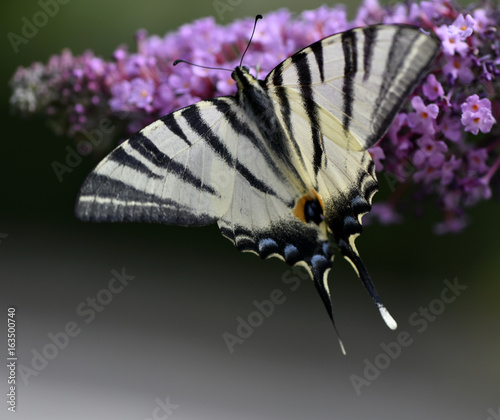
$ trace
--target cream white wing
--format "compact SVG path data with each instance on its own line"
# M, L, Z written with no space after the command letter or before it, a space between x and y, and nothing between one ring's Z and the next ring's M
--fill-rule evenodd
M266 84L270 94L275 96L285 122L288 115L303 114L308 116L309 125L316 128L332 141L346 149L355 150L367 149L377 142L387 130L403 103L429 69L439 51L439 42L435 36L424 33L416 27L401 25L374 25L355 29L328 37L305 48L280 64L266 77ZM291 118L290 132L295 132L294 122Z
M237 143L242 135L228 129L225 112L218 107L218 103L227 103L229 107L233 102L232 98L221 98L217 101L204 101L182 109L166 116L146 127L119 146L104 159L87 178L81 189L76 208L76 215L82 220L105 221L134 221L157 222L182 225L204 225L213 223L225 213L230 204L235 175ZM224 137L219 136L219 132L224 132Z

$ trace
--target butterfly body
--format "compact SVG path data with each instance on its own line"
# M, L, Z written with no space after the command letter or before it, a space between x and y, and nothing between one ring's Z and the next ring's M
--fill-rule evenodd
M373 196L378 188L373 161L368 151L384 134L406 98L428 70L439 50L435 37L424 34L417 29L402 25L375 25L330 36L303 49L281 63L263 80L256 80L245 67L239 66L231 73L238 87L237 95L216 98L200 102L169 114L140 131L112 152L89 176L82 187L76 209L77 216L83 220L106 221L141 221L193 226L217 223L222 234L234 243L238 250L258 254L261 258L277 257L292 265L302 265L310 273L333 322L333 312L327 278L333 259L333 243L354 267L390 328L397 326L382 304L353 242L362 230L361 219L370 209Z
M233 71L232 76L239 88L235 98L242 108L249 119L253 120L263 142L262 147L269 159L273 160L279 167L280 172L287 175L287 181L292 184L303 193L310 191L313 187L305 172L305 165L301 158L300 150L292 148L293 144L288 136L284 125L279 120L274 108L273 99L269 94L265 83L253 77L247 67L239 66Z

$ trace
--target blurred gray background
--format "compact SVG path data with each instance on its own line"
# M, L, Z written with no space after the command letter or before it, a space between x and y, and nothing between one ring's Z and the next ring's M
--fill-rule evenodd
M64 160L69 139L55 136L40 119L25 120L9 115L7 83L17 66L45 60L67 47L78 55L88 48L106 58L124 41L132 47L135 30L145 27L152 34L162 34L196 18L212 15L221 23L286 7L300 13L305 2L277 0L244 0L219 21L212 1L171 2L166 0L124 1L71 0L15 55L5 34L20 31L23 17L31 18L41 7L34 1L3 3L0 18L3 33L0 93L2 110L0 240L1 317L0 344L2 357L7 357L7 308L16 307L18 364L25 366L17 372L17 414L10 414L3 402L0 418L36 419L234 419L493 419L500 407L500 314L498 201L494 199L471 210L472 225L459 235L437 237L430 231L437 214L420 219L409 218L402 226L368 226L357 245L384 301L400 325L396 332L387 329L350 266L338 258L330 275L337 323L349 354L343 357L326 313L311 281L298 281L303 274L276 260L261 262L256 256L239 254L215 227L189 229L155 225L96 225L79 223L73 216L73 206L81 182L96 163L89 157L59 184L50 163ZM268 300L276 288L283 293L282 303L230 353L222 334L237 334L238 317L247 320L256 309L253 302ZM439 303L447 280L455 280L464 287L452 303ZM384 349L404 331L410 337L392 359ZM111 270L134 277L119 292ZM0 369L0 389L7 394L7 367ZM422 310L429 309L439 314L426 322ZM93 297L108 304L91 308ZM310 0L306 6L313 9L323 2ZM383 366L377 374L371 364Z

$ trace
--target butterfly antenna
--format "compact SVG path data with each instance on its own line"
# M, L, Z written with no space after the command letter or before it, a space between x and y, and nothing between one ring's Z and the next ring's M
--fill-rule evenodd
M174 61L173 66L177 66L180 63L184 63L197 67L213 70L218 70L231 71L231 72L234 70L223 68L217 67L213 67L205 66L197 64L180 59L178 59Z
M397 323L382 303L379 297L374 285L368 272L358 253L349 245L345 241L341 240L339 243L339 247L343 255L351 264L358 274L370 296L376 304L383 319L388 327L394 331L397 327Z
M251 43L255 32L256 26L258 20L263 18L263 16L259 14L258 14L255 19L253 30L249 41L242 55L240 62L240 68L242 65L243 59Z

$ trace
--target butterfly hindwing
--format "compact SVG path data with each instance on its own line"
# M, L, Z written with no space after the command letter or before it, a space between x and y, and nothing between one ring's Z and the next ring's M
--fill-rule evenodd
M236 146L237 162L252 168L252 180L236 169L232 193L231 202L226 212L217 222L222 234L232 241L239 251L255 253L263 258L278 257L292 265L309 260L318 253L322 253L329 239L313 224L305 224L294 215L294 207L304 192L302 184L295 182L296 174L289 172L289 165L281 161L280 154L274 148L276 138L264 138L259 127L259 121L249 117L239 103L235 103L227 112L227 123L232 132L221 132L221 138L226 138L233 143L236 138L235 133L245 133ZM327 251L328 256L332 255Z
M374 145L385 133L405 100L429 69L439 50L435 37L427 35L415 28L403 25L374 25L349 31L328 37L305 48L283 62L270 72L265 81L269 94L273 98L275 112L288 134L292 148L298 148L312 184L322 199L324 216L329 232L344 256L353 266L390 327L395 328L396 324L384 308L354 244L362 229L361 216L370 210L373 196L378 188L373 161L366 149ZM329 292L325 273L312 271L321 276L313 277L324 302Z

